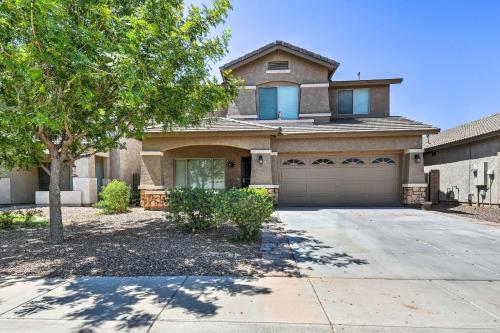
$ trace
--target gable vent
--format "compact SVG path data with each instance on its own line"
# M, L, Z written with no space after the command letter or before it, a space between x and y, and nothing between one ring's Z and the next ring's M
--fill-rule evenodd
M267 70L287 70L289 69L289 65L288 61L271 61L273 62L269 62L268 65Z

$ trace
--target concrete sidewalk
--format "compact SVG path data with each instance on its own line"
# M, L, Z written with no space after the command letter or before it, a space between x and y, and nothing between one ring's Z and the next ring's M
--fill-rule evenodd
M297 278L272 277L252 278L179 276L181 277L140 277L136 278L96 277L69 279L26 279L0 278L0 332L7 332L192 332L445 332L500 332L500 281L393 280L389 279Z

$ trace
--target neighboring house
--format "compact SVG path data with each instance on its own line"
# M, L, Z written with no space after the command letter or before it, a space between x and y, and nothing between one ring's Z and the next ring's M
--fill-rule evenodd
M100 190L112 179L122 179L130 185L134 185L133 177L134 173L138 182L140 171L140 160L139 155L141 148L140 141L129 139L126 143L126 149L120 150L114 150L110 153L99 153L87 158L82 158L76 161L74 168L68 167L63 171L61 183L61 197L62 205L71 206L91 205L97 201ZM0 205L15 205L26 204L49 205L49 200L48 192L50 179L49 174L41 167L25 170L0 171ZM46 170L50 165L45 163Z
M425 172L429 174L431 183L430 194L432 202L469 202L478 203L478 197L480 203L500 204L500 112L491 116L474 121L424 138L424 144L425 152L424 156L425 166Z
M153 127L142 143L141 161L141 203L146 208L163 207L164 191L175 186L204 187L218 189L249 186L269 189L270 193L277 194L279 205L316 206L385 205L418 204L425 199L426 191L423 163L422 135L437 133L437 128L407 118L390 115L390 85L402 83L402 79L391 79L336 81L331 79L340 63L282 41L276 41L233 61L221 67L221 72L231 70L234 76L244 81L237 101L213 122L191 128L182 128L163 134L161 127Z

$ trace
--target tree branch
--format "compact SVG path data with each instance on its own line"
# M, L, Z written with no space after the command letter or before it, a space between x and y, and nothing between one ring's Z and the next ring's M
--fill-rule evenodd
M38 38L35 27L34 20L34 8L35 0L31 0L31 6L30 14L31 28L34 39L33 40L36 46L38 47L39 51L41 51L41 46L38 40Z

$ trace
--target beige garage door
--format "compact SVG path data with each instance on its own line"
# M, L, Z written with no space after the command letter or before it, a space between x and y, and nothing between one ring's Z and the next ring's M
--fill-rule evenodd
M360 155L303 155L279 157L279 204L285 206L339 206L400 205L400 155L390 154Z

